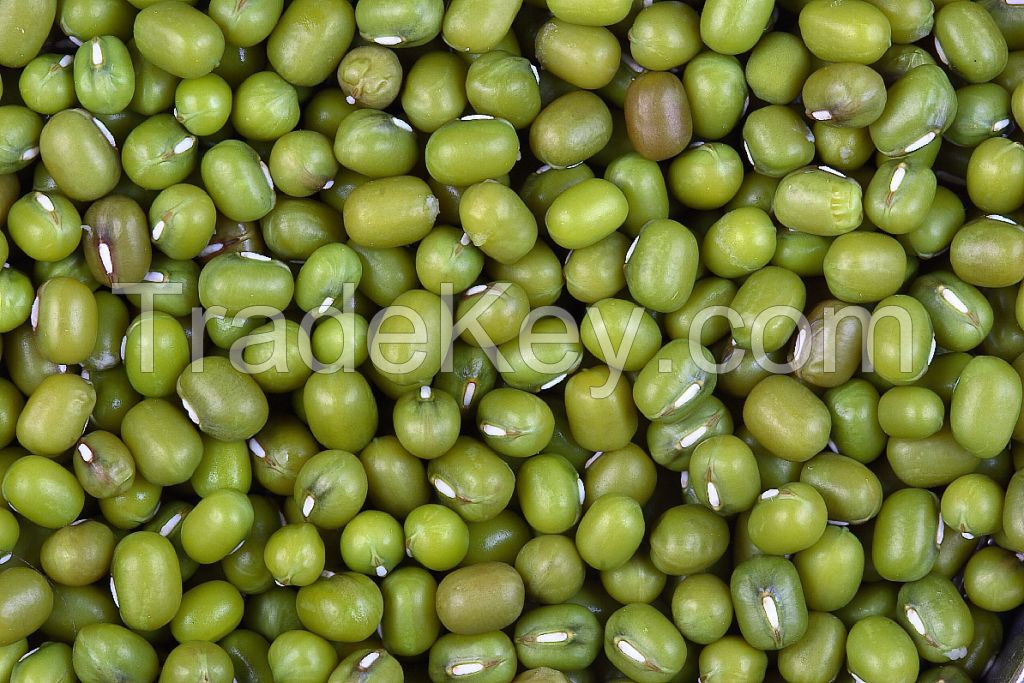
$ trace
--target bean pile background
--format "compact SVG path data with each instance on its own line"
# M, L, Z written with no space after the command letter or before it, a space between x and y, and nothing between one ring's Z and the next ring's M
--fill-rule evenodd
M0 0L0 683L368 683L821 682L903 683L981 681L1002 649L1010 615L1024 603L1024 226L1024 6L1001 0L358 0Z

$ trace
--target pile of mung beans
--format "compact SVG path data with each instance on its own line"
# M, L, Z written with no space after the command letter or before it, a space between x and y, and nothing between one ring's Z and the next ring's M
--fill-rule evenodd
M0 683L830 683L964 683L983 679L1004 646L1013 614L1024 602L1024 135L1024 2L1007 0L0 0Z

